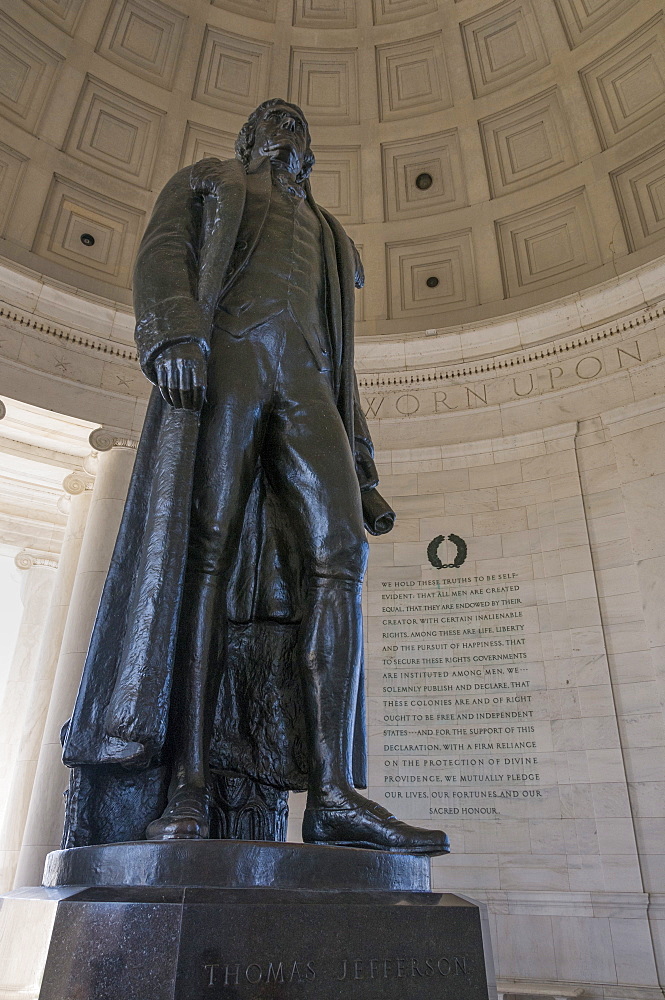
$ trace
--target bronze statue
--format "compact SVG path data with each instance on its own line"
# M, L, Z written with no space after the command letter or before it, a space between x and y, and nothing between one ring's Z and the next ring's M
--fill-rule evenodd
M137 342L142 369L154 385L127 503L73 715L64 734L64 759L76 772L69 795L66 846L141 836L156 840L209 838L214 807L214 772L229 770L275 789L308 789L303 840L430 855L449 850L445 833L408 826L355 790L366 785L362 652L361 590L368 550L363 524L374 534L390 530L395 515L379 494L371 440L358 400L353 364L353 299L364 273L355 247L338 222L314 202L307 179L314 163L307 122L300 108L276 98L257 107L239 134L235 160L205 159L176 173L160 194L137 256L134 285Z

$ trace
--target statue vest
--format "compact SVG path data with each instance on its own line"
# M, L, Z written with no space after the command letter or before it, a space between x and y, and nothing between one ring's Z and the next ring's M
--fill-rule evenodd
M330 350L325 295L325 269L319 221L306 200L290 194L277 183L273 183L270 204L258 242L251 256L218 306L215 326L237 334L268 322L289 322L299 327L310 347L315 348L316 360L325 371L329 368ZM251 233L256 231L256 219L261 213L261 205L253 195L250 182L236 249L241 253L246 249ZM261 297L256 296L257 287L261 289Z

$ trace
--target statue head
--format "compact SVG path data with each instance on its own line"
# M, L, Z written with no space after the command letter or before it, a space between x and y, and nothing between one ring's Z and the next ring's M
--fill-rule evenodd
M253 111L239 133L235 146L236 155L247 168L253 155L264 155L293 167L296 180L301 184L310 174L315 162L307 120L299 107L280 98L273 98L264 102Z

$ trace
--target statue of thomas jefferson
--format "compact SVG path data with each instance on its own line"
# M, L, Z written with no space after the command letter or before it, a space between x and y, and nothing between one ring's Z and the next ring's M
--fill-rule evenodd
M436 854L449 850L445 833L408 826L355 790L366 785L362 652L361 590L368 550L364 527L376 534L391 529L395 515L378 493L372 443L359 406L353 366L353 297L364 276L355 246L335 219L314 203L307 178L314 164L307 122L300 108L276 98L257 107L239 134L234 161L208 158L178 172L160 194L137 256L134 284L137 343L142 370L154 385L124 514L72 718L63 733L64 760L78 775L69 792L67 845L145 837L152 840L209 838L214 801L212 771L227 768L274 788L308 790L302 837L307 843L357 846L397 852ZM103 819L88 820L96 796Z

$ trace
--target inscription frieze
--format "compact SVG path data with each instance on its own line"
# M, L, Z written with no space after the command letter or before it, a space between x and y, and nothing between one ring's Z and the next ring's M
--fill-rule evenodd
M519 370L520 359L495 360L462 369L408 373L402 372L391 375L367 375L359 378L361 402L367 418L374 419L440 415L493 406L508 402L538 397L578 386L589 385L604 378L626 372L663 356L662 339L652 330L647 330L640 336L609 345L587 348L584 354L573 345L568 353L547 352L542 365L534 366L529 354L530 367Z

